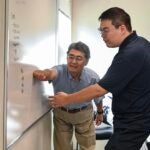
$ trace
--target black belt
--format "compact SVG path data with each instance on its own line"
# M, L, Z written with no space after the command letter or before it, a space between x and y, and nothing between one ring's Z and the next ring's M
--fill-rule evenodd
M86 105L88 106L84 106L80 108L74 109L68 109L64 107L60 107L60 109L69 113L75 113L79 112L88 108L91 108L93 106L91 105Z

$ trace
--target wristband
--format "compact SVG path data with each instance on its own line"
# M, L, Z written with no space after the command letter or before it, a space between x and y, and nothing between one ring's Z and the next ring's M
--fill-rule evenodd
M97 111L97 114L100 114L98 115L103 114L103 110L101 111Z

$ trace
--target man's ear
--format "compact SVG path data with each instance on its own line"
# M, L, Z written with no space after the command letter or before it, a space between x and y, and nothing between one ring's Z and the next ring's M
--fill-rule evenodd
M85 62L85 66L88 64L89 60L86 60Z

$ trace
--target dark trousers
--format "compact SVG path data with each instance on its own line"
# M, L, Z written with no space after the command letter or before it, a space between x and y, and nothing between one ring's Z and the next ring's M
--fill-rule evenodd
M105 147L105 150L141 150L139 149L143 146L142 145L147 138L150 133L145 131L139 131L135 129L136 130L130 129L114 129L114 132L110 139Z

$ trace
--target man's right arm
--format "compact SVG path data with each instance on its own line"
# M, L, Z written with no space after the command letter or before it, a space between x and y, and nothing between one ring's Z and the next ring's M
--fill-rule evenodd
M54 69L46 69L44 70L35 70L33 73L33 77L38 80L42 81L46 81L55 79L57 75L57 71Z
M78 103L86 101L88 101L92 100L92 99L97 97L102 96L108 93L109 92L102 87L96 83L97 84L91 85L77 92L70 94L65 93L63 92L59 92L55 94L57 95L51 96L49 97L50 101L50 105L53 107L59 107L64 106L69 104Z

